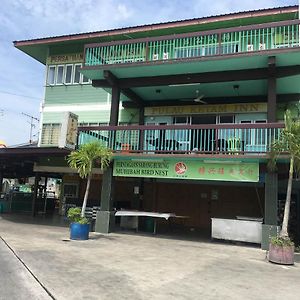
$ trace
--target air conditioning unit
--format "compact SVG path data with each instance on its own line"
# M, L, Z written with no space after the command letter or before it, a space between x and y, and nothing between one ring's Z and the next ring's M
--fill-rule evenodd
M153 60L158 60L159 59L159 55L157 54L153 54Z
M259 46L259 50L265 50L266 48L266 44L264 43L260 43Z
M248 44L247 47L247 51L253 51L254 49L254 48L253 44Z
M168 52L164 52L166 53L163 53L163 59L166 60L170 57L169 56Z

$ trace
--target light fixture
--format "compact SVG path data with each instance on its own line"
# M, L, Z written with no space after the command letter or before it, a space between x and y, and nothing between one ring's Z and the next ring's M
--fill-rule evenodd
M176 87L187 86L200 85L200 83L186 83L182 84L173 84L167 85L170 87Z

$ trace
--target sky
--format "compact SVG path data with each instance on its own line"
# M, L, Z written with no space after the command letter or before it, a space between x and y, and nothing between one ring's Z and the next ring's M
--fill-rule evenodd
M4 140L9 146L28 142L30 135L30 119L25 114L40 118L40 107L44 96L45 66L25 54L14 47L12 42L16 40L23 40L68 34L103 30L131 26L194 18L228 13L240 11L292 5L298 4L298 0L249 0L245 1L237 0L216 0L212 1L202 0L191 0L187 1L171 0L71 0L64 1L60 0L1 0L0 13L0 112L0 140ZM35 122L36 127L33 129L34 139L37 139L39 127L37 122Z

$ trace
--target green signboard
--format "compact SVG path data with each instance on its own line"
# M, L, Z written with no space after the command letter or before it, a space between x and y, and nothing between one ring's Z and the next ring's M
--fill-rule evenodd
M155 160L129 160L115 159L114 162L113 176L132 177L163 178L174 179L212 180L219 181L231 181L254 182L259 182L259 163L249 163L222 161L214 162L216 161L206 162L193 160L170 158L172 159L165 159L161 161Z

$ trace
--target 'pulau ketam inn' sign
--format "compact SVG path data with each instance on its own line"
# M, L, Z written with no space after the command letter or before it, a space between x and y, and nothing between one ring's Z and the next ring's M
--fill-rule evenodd
M172 115L183 115L204 114L213 114L234 113L232 114L239 113L250 113L263 112L267 112L267 103L237 103L235 104L227 104L205 105L199 105L177 106L150 107L145 107L145 116Z
M143 177L154 178L177 179L207 180L224 181L259 182L259 167L258 163L237 163L207 162L207 163L194 160L174 159L170 158L162 161L143 161L123 160L115 159L113 173L114 176L129 177Z

